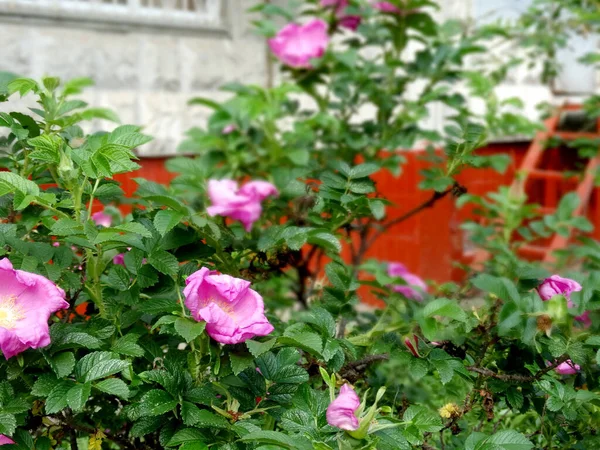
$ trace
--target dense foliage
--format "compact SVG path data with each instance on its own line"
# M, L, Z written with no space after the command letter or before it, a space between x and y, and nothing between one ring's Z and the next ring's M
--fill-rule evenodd
M206 127L190 130L180 149L198 156L171 159L167 167L180 175L167 187L139 178L134 200L125 198L114 176L137 169L134 150L151 140L138 126L121 125L109 133L84 134L84 121L96 118L118 120L114 114L75 99L90 80L28 79L5 73L0 75L0 100L9 104L14 96L34 96L39 105L30 113L0 113L0 126L9 131L1 141L0 205L0 350L0 445L18 449L262 449L413 449L525 450L532 448L592 448L599 443L600 403L599 264L557 275L515 256L514 234L528 227L538 234L591 226L585 219L569 216L576 199L567 195L554 218L520 227L534 212L506 189L488 200L468 197L455 177L465 166L504 168L507 158L476 155L487 135L529 133L536 127L515 113L516 99L500 101L492 92L514 61L496 67L483 61L489 45L512 36L498 25L467 29L454 20L439 24L432 16L436 5L426 0L380 2L324 0L286 9L266 3L254 9L263 16L255 23L282 65L282 83L272 88L234 84L223 87L232 94L224 104L197 98L191 104L214 109ZM431 191L430 205L448 195L479 203L493 221L469 225L477 238L496 258L462 285L447 284L434 291L399 262L365 260L366 249L399 221L385 219L391 205L373 179L383 170L400 176L403 150L426 140L430 162L420 187ZM423 121L439 102L451 108L443 130L429 129ZM361 288L386 302L381 311L360 307ZM579 254L591 254L597 244L589 239ZM476 98L486 106L475 115L470 102Z

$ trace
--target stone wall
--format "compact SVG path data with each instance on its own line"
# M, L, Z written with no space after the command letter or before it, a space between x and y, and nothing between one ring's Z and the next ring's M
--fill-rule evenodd
M187 105L187 101L194 96L206 96L219 99L228 95L217 90L224 83L234 81L265 84L266 47L264 41L252 31L245 11L256 2L252 0L220 0L222 22L220 26L191 28L139 26L93 22L79 23L74 20L64 21L53 18L20 17L0 12L0 70L13 72L36 79L46 75L58 76L64 79L87 76L95 80L96 86L88 90L84 98L91 106L108 107L119 113L122 123L144 124L146 132L156 138L140 151L145 156L174 153L186 130L201 123L209 113L205 108ZM98 122L91 125L92 129L108 129L114 124ZM21 110L31 105L31 99L26 98L18 105Z

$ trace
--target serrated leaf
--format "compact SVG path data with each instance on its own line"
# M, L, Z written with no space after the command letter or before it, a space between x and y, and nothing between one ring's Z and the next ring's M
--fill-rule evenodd
M203 433L199 430L195 428L184 428L173 435L166 445L168 447L173 447L187 443L202 443L206 438Z
M149 416L151 417L142 417L137 421L133 425L131 431L131 437L141 437L154 432L158 430L164 423L163 418L159 417Z
M14 415L6 413L0 413L0 434L11 436L14 434L16 427L16 419Z
M163 390L158 389L154 389L147 392L140 400L140 404L145 412L150 415L161 415L172 410L177 406L177 402L170 394Z
M129 388L126 383L122 380L117 378L109 378L98 382L93 386L102 392L119 397L126 400L129 398L130 393Z
M505 450L529 450L535 446L522 434L513 430L503 430L480 442L476 449L480 449L485 447L485 444L493 444L499 448Z
M179 262L175 256L165 251L153 251L148 257L148 263L152 265L155 269L164 274L169 275L174 275L178 272L179 266Z
M354 167L350 170L349 178L354 179L366 177L378 171L381 168L377 164L369 163L365 163Z
M339 239L329 232L321 231L316 231L309 233L308 240L309 243L320 246L324 248L338 253L341 252L341 245Z
M270 444L273 445L288 449L296 449L300 447L298 446L300 438L299 436L295 438L283 433L275 431L262 430L251 432L241 437L241 441L245 442Z
M450 299L440 298L428 303L423 310L423 315L426 317L442 316L451 318L463 322L467 320L467 316L463 309L458 304L458 303Z
M63 378L71 374L75 365L75 355L71 352L64 352L53 356L50 362L51 367L56 374L58 378Z
M179 223L185 215L179 212L167 209L165 209L157 212L154 218L154 225L157 231L163 236L164 236Z
M90 395L91 391L91 383L87 382L82 384L77 384L68 391L66 395L67 404L74 412L78 412L82 410Z
M44 397L48 396L49 394L56 385L58 381L54 375L48 374L43 374L37 379L32 388L31 394L35 396Z
M54 414L67 407L67 394L74 384L75 383L63 381L56 385L54 387L48 395L46 401L45 406L46 414Z
M304 369L299 366L295 365L291 365L280 368L273 376L272 381L279 383L283 383L298 384L307 382L309 379L308 373Z
M264 342L260 342L252 340L245 341L246 346L252 355L257 358L272 349L276 343L278 339L274 338Z
M135 342L138 340L138 336L133 334L128 334L119 339L114 343L112 347L112 351L120 354L135 357L140 357L144 355L144 351L142 347Z
M177 333L183 337L188 344L190 342L202 334L206 326L206 322L198 322L191 319L183 318L177 318L174 323L174 326Z
M80 382L86 382L104 378L119 372L129 367L129 362L118 359L114 353L110 352L95 352L86 355L78 361L75 370L77 378Z
M254 357L251 355L237 355L230 352L229 356L231 368L235 376L237 376L244 370L254 365Z
M138 234L144 237L148 238L153 237L151 233L146 227L139 223L133 222L125 222L127 223L120 224L107 229L108 230L115 230L125 232L130 232Z

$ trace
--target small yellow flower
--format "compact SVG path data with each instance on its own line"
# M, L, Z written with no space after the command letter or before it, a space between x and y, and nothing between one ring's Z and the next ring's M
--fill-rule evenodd
M442 418L449 419L455 417L456 417L460 414L460 410L458 406L454 403L448 403L441 408L439 409L439 413Z

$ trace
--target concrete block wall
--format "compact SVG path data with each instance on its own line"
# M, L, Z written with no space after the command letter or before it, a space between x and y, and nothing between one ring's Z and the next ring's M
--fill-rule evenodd
M266 47L263 39L253 33L246 10L257 2L253 0L222 0L220 4L223 21L221 26L192 29L188 28L125 25L115 26L109 23L78 23L72 20L65 21L49 18L18 17L0 12L0 70L38 79L45 75L59 76L63 79L86 76L95 79L96 86L89 89L83 97L91 106L111 108L119 114L122 122L144 125L146 132L156 138L141 150L142 156L173 154L187 129L202 123L210 112L205 108L187 106L187 100L198 95L222 100L228 96L217 89L224 83L235 81L260 84L265 84ZM18 102L18 108L23 110L32 105L32 100L27 98ZM110 129L111 123L91 123L91 129ZM8 109L8 105L0 105L0 111ZM14 110L14 98L10 108Z

